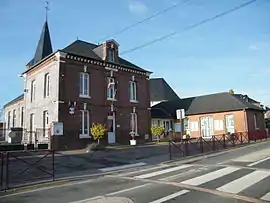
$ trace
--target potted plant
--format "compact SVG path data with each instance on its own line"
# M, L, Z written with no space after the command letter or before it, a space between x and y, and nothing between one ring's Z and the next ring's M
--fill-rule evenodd
M130 133L129 133L132 138L131 140L130 138L130 145L136 145L135 134L136 133L131 131Z
M156 138L157 136L157 140L159 143L159 137L163 132L164 134L164 130L165 130L163 126L152 126L151 129L152 136L153 134Z

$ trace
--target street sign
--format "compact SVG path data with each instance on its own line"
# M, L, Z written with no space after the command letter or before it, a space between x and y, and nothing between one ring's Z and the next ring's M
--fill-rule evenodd
M185 117L185 110L183 109L177 109L176 111L176 115L177 119L184 119Z

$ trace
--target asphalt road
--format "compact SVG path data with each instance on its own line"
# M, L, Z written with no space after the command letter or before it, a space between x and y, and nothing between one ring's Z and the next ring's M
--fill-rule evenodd
M104 202L112 203L117 202L159 203L164 202L221 203L264 202L270 201L270 142L264 142L238 149L231 150L225 153L219 153L214 156L187 160L186 163L180 162L174 162L163 164L151 165L120 171L116 171L108 175L101 176L98 178L77 180L64 185L53 186L49 188L41 188L30 191L23 191L16 193L9 192L0 196L0 203L49 203L71 203Z

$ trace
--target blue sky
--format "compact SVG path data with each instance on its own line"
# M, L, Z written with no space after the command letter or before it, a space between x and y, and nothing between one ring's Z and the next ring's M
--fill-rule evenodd
M258 0L257 2L233 13L201 26L139 50L122 55L124 57L141 66L154 72L153 77L164 77L168 82L181 97L185 97L225 91L232 88L237 93L247 94L266 104L270 104L269 80L270 72L270 28L269 24L270 14L270 1L264 0ZM120 43L120 52L128 50L174 31L181 31L187 26L215 15L237 5L248 0L190 0L186 4L182 4L166 13L146 22L118 35L113 35L118 31L163 9L183 0L158 0L138 0L119 0L115 1L103 0L78 0L74 1L50 0L49 25L54 50L63 48L78 38L85 41L94 42L109 35ZM23 90L23 81L17 76L26 69L25 65L33 56L45 18L44 0L28 0L24 1L12 0L0 0L0 65L1 69L0 82L0 106L19 95Z

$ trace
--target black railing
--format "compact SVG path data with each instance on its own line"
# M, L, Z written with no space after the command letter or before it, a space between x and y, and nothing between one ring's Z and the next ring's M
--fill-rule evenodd
M54 181L55 179L55 154L54 150L42 150L38 151L18 151L0 152L0 190L6 190L11 188L15 188L20 186L33 184L41 182Z
M259 140L261 141L270 138L270 133L267 132L269 131L256 131L252 132L241 132L235 133L228 135L222 134L224 135L215 135L208 138L203 138L203 137L183 139L178 140L172 139L169 140L169 157L171 161L174 157L180 157L196 155L209 152L216 151L241 145L250 144L248 143L253 142Z

